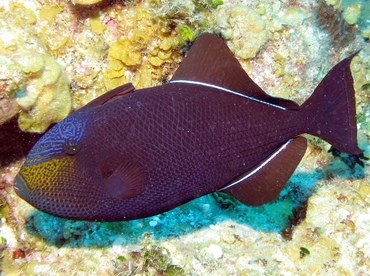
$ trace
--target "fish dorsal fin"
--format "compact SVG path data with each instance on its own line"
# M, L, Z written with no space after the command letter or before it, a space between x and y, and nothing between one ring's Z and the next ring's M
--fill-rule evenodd
M275 199L283 188L302 158L305 153L307 145L306 138L299 136L290 140L260 164L250 171L244 174L219 191L229 194L248 206L258 206L269 202Z
M105 158L100 167L100 173L102 177L103 181L103 188L107 195L117 197L124 199L131 198L142 193L145 188L146 184L146 175L144 169L139 165L133 162L128 159L115 156L112 156Z
M270 104L281 106L287 109L299 109L298 105L291 101L279 98L272 97L265 93L248 75L244 70L234 55L227 46L222 39L215 35L207 33L200 36L193 45L170 81L180 82L181 80L199 82L228 89L234 91Z
M134 91L135 89L131 82L126 84L121 86L120 86L109 91L103 94L97 98L91 101L80 109L86 109L103 105L114 100L115 99L125 95Z

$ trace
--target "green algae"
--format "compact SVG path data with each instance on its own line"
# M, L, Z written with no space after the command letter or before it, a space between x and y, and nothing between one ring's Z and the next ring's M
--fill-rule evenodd
M177 31L180 35L183 40L186 41L193 41L194 39L194 35L190 28L186 26L182 25L178 25L177 27Z
M170 252L164 247L159 246L154 244L148 243L144 248L141 254L143 261L143 267L150 266L155 269L159 273L163 273L166 275L185 275L184 270L180 266L172 265L171 262Z
M216 9L223 4L223 1L221 0L195 0L193 1L197 9L198 8L209 8Z

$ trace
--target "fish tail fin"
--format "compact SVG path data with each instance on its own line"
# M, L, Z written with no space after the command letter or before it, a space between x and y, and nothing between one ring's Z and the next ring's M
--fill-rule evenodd
M309 120L307 133L317 136L326 141L339 150L349 154L358 155L364 152L358 148L357 141L356 109L355 94L353 86L353 80L350 69L350 65L351 61L358 52L343 60L334 67L329 72L317 87L314 92L308 100L302 104L301 109Z

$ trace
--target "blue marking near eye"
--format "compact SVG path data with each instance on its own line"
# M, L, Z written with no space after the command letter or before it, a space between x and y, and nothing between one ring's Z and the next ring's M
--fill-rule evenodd
M85 118L78 118L81 116L70 116L65 119L56 125L51 129L38 141L29 154L27 158L27 162L23 166L30 166L39 164L43 162L48 161L55 158L63 158L65 153L62 148L66 145L78 145L83 135L85 129L86 123Z
M37 143L34 148L30 153L27 158L27 162L23 165L28 166L39 164L43 162L48 161L56 157L54 156L60 154L62 150L61 146L50 148L45 147L45 145L44 145L40 147Z

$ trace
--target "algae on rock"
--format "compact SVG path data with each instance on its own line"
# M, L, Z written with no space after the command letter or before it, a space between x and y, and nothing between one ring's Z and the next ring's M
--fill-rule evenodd
M2 80L3 84L6 88L5 94L9 102L13 104L17 103L15 110L10 110L8 114L3 114L3 120L8 119L13 115L20 110L18 120L20 128L24 131L33 132L42 132L46 130L51 123L58 122L68 115L71 109L71 101L69 90L68 81L56 59L49 54L45 45L40 39L34 25L37 21L34 13L19 3L10 4L9 12L5 12L0 15L0 56L1 60L6 61L2 67Z
M97 4L103 1L101 0L71 0L72 3L76 5L87 5L85 6Z
M344 19L348 24L352 25L357 24L362 36L368 39L370 38L370 6L368 0L344 0L340 1L334 0L326 0L326 4L333 6L337 10L342 10L342 15Z
M233 38L229 43L229 46L238 57L244 59L249 59L255 57L258 52L265 44L268 40L268 38L265 21L251 9L244 5L239 4L231 7L230 9L226 8L225 15L227 22L223 27L221 34L226 38Z
M129 4L121 3L106 6L100 11L86 12L86 19L77 19L78 6L71 14L72 5L62 2L57 5L46 3L40 7L34 2L35 11L18 3L12 3L0 16L0 55L14 63L3 71L5 75L1 84L7 95L0 95L3 114L0 121L5 121L20 111L19 124L23 131L44 132L50 124L62 120L71 111L79 108L106 91L131 81L137 89L161 84L172 74L174 69L181 60L183 55L179 49L196 38L197 34L215 29L212 10L223 3L219 1L201 1L196 6L195 1L173 1L163 0L145 2L135 1ZM49 77L53 78L54 74L59 77L52 83L45 83ZM76 1L71 2L82 4L91 4L96 1ZM65 70L66 74L61 73Z
M17 102L22 108L18 118L19 127L24 131L33 132L44 132L49 126L52 123L58 122L66 117L69 113L71 109L71 98L69 92L69 87L67 79L58 63L49 54L25 54L18 59L18 64L21 68L22 64L27 66L21 69L26 73L31 70L37 70L33 72L37 77L28 79L27 83L23 89L17 91L15 98Z

